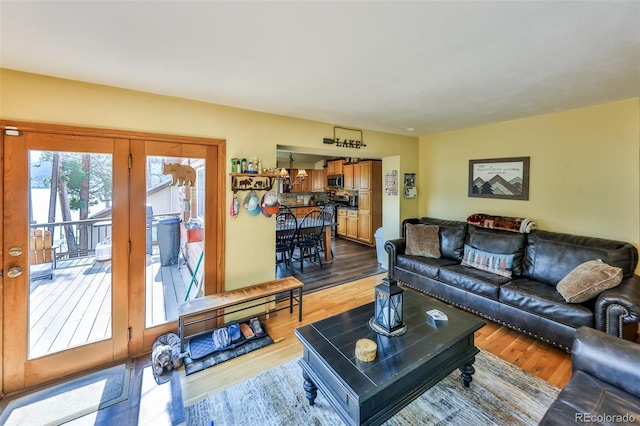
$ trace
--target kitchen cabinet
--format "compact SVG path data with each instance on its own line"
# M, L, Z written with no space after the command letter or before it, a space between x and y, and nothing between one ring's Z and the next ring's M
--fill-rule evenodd
M358 190L360 187L360 183L359 185L360 179L360 165L361 164L357 163L353 165L353 190Z
M338 234L347 238L367 245L374 246L375 242L374 233L382 224L382 179L381 162L373 160L365 160L358 163L344 165L345 185L345 189L354 190L358 190L358 210L349 210L352 216L347 215L347 229L344 235ZM349 183L349 178L352 178L351 186L347 186Z
M360 181L360 165L357 163L353 164L343 164L344 186L344 190L358 190Z
M311 183L312 177L308 176L300 183L295 183L298 172L298 169L293 169L290 173L290 177L292 184L292 188L291 192L298 193L311 192Z
M371 225L371 213L369 212L358 210L358 234L357 236L358 240L371 244L373 239L372 237L373 235Z
M335 166L334 161L327 161L327 165L326 169L327 173L328 176L333 175L336 173L334 172Z
M357 239L358 235L358 210L347 210L347 216L346 237L350 238Z
M343 175L344 177L343 186L345 190L353 190L354 188L354 175L353 164L345 164L343 167Z
M359 191L358 194L358 204L359 210L370 212L372 208L371 203L372 194L368 191Z
M327 175L339 175L344 173L343 170L343 166L344 160L332 160L327 162Z
M347 232L347 209L339 208L337 210L337 235L342 236L346 236Z
M372 167L374 163L371 161L366 161L358 164L357 188L353 189L358 189L362 191L371 191L372 175ZM381 175L379 177L381 180ZM355 180L355 174L354 177Z
M302 218L308 213L314 209L314 207L297 207L299 208L292 209L295 213L296 218L300 219L301 218Z
M325 174L324 170L310 170L311 178L311 192L324 192L325 190L326 181Z

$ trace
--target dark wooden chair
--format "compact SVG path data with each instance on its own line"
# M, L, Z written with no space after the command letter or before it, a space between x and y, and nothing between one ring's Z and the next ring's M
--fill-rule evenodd
M297 234L297 221L295 217L292 213L284 211L276 214L276 266L281 263L285 264L285 266L289 266L293 275L293 264L292 260L295 247L295 243Z
M285 215L283 216L285 220L291 219L296 220L296 217L292 210L289 207L281 205L279 209L278 215Z
M321 207L319 215L325 222L332 223L334 222L335 213L336 209L335 204L329 203ZM324 244L324 239L320 237L320 250L324 253L325 249ZM333 252L330 246L329 248L331 251L331 256L333 259Z
M320 210L315 209L306 214L300 223L298 230L298 236L296 240L296 246L299 250L299 257L301 272L304 272L303 268L304 260L308 259L312 261L317 258L322 269L323 267L322 258L320 254L320 246L324 230L324 221L320 215Z

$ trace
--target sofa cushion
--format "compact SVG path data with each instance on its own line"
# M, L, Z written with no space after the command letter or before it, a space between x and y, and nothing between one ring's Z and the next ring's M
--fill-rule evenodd
M601 259L606 263L613 266L622 268L624 276L633 276L638 260L638 250L630 244L617 241L537 230L527 235L527 246L523 263L523 275L528 277L554 286L580 264L590 260Z
M510 281L509 278L497 275L493 273L461 265L453 265L451 266L444 266L440 268L438 280L445 283L494 300L498 300L499 296L499 290L500 286Z
M522 275L522 260L524 256L525 249L526 235L520 233L470 226L468 229L468 244L473 247L491 253L513 255L513 262L512 271L514 275Z
M511 277L512 275L513 259L515 255L511 254L508 255L491 253L487 252L465 245L464 248L464 255L461 264L467 266L493 273L505 277Z
M431 258L419 256L398 255L396 261L396 267L416 274L432 278L437 278L440 267L457 264L456 260L444 258Z
M525 278L518 278L503 286L499 290L499 300L501 302L538 315L545 318L568 325L575 328L582 326L594 327L593 303L589 304L572 304L566 303L561 295L552 287L547 284Z
M406 243L405 254L410 255L437 258L441 257L440 249L439 228L437 225L416 224L406 224Z
M619 285L622 280L622 269L603 263L601 259L584 262L575 268L559 282L556 288L566 301L570 303L580 303L586 301L595 297L605 290Z
M430 225L436 225L439 227L440 245L440 251L442 256L457 260L459 263L462 259L465 241L467 234L468 225L466 222L437 219L436 218L422 217L419 222Z

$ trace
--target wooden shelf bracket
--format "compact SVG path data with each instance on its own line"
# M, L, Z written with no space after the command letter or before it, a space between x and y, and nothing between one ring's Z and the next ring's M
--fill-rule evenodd
M235 194L239 191L260 190L271 190L278 176L265 174L231 174L231 184L232 190Z

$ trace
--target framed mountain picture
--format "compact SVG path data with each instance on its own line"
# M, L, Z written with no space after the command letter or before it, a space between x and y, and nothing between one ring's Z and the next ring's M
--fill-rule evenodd
M528 200L529 196L529 173L530 157L515 157L513 158L483 159L479 160L469 160L469 173L468 196L471 197L492 198L516 200Z

